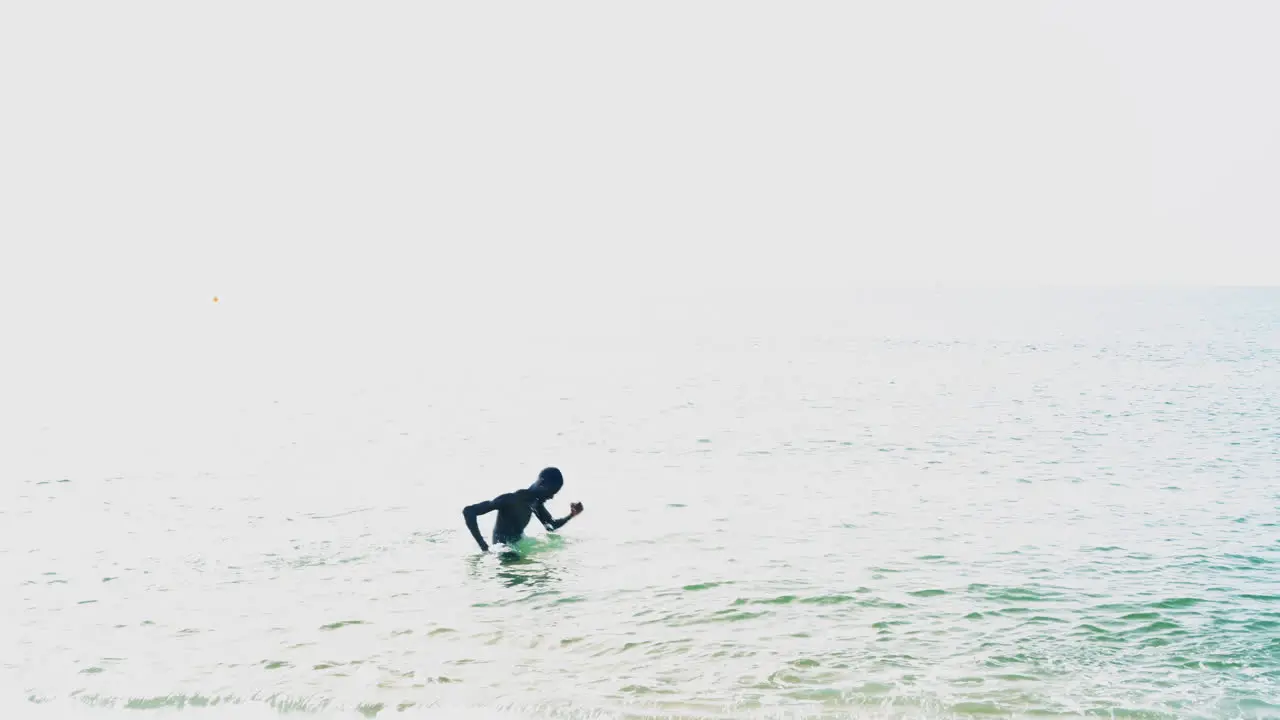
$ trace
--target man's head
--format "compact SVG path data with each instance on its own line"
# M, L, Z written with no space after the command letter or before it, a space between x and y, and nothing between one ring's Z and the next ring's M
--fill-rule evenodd
M551 500L561 488L563 484L563 477L559 469L553 467L549 467L542 470L539 475L537 480L529 489L535 493L541 500Z

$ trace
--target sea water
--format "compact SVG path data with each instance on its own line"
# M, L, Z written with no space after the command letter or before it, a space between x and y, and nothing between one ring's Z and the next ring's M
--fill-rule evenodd
M1280 717L1280 293L1268 289L978 292L746 292L490 310L482 317L440 317L439 308L366 308L342 321L238 306L234 296L190 310L162 332L125 334L54 356L29 347L22 378L10 378L0 505L1 582L0 705L5 717L440 717L445 718ZM551 537L534 522L517 555L481 554L462 523L461 507L529 484L546 465L561 467L567 483L549 507L558 518L577 500L586 510Z

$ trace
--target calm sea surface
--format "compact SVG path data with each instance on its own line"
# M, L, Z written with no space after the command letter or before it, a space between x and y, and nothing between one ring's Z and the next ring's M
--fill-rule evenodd
M5 717L770 718L1073 716L1176 718L1280 717L1280 290L715 294L699 299L480 309L396 307L353 315L262 314L230 297L194 308L176 324L104 333L67 354L27 347L25 376L10 384L0 501L0 709ZM550 509L559 517L577 500L587 509L552 538L534 523L522 559L480 554L462 525L461 507L529 484L546 464L562 468L567 484Z

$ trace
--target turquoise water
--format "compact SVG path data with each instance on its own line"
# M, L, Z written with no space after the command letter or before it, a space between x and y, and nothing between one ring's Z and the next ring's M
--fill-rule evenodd
M6 627L0 638L0 685L7 716L188 717L844 718L849 717L1280 717L1280 293L1265 290L736 295L602 308L561 307L553 320L504 315L462 344L465 327L437 327L426 337L359 335L360 354L317 353L335 332L272 337L265 320L229 302L198 316L161 351L120 348L118 365L36 380L6 432L18 442L6 461L0 517ZM564 469L567 487L551 508L558 517L579 499L587 510L552 538L533 525L519 558L479 554L462 525L460 507L527 484L549 463Z

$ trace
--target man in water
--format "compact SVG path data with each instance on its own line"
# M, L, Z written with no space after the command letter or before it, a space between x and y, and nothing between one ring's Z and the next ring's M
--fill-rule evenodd
M555 531L583 511L583 503L571 503L569 515L555 520L544 506L545 502L553 498L563 485L563 476L558 468L548 467L541 471L536 482L528 488L514 491L464 508L463 514L467 527L483 552L489 549L478 528L476 517L498 510L492 538L494 543L511 545L520 540L532 515L536 515L547 531Z

